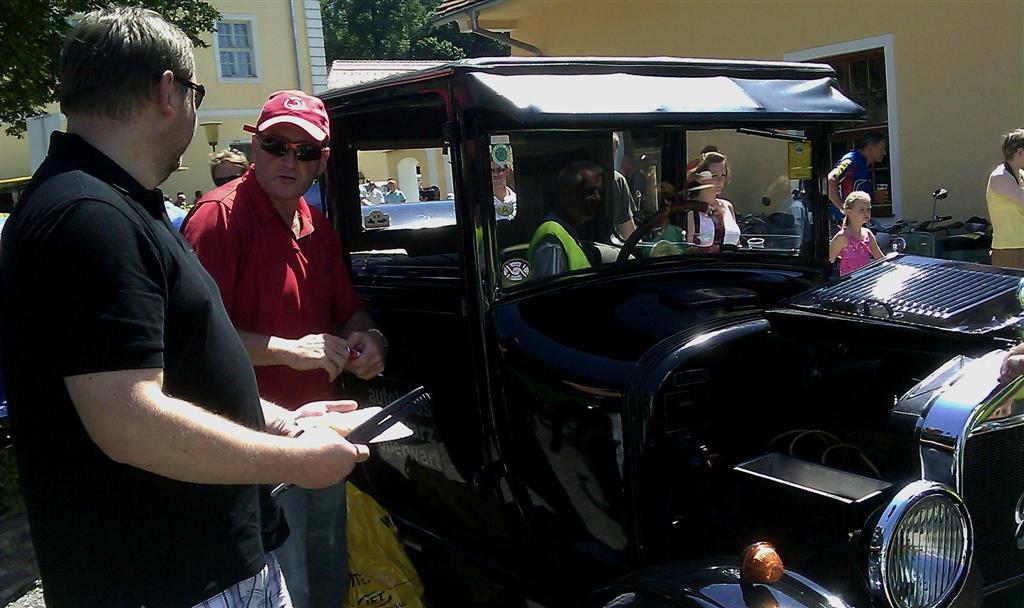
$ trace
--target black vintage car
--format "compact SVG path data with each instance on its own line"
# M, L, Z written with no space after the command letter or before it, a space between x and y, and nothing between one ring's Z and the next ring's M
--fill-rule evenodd
M829 230L824 190L829 132L863 119L864 111L837 91L832 68L823 65L675 59L511 58L466 61L323 94L332 122L332 157L326 180L329 206L350 258L353 280L391 340L387 372L370 383L348 381L347 392L365 404L382 404L420 383L434 396L431 405L409 420L415 437L378 446L358 479L396 518L431 598L445 606L492 605L711 607L975 606L1020 594L1012 586L1024 577L1024 412L1024 384L998 381L1003 351L1021 338L1020 272L894 253L842 279L832 279L825 255ZM356 178L373 155L398 151L421 160L421 173L450 171L450 218L422 226L364 221ZM711 144L729 155L728 180L721 195L735 208L739 237L712 250L693 247L668 212L686 186L686 166ZM538 269L538 230L561 208L568 167L600 167L600 204L591 219L570 225L587 263ZM642 226L631 234L621 228L623 216Z

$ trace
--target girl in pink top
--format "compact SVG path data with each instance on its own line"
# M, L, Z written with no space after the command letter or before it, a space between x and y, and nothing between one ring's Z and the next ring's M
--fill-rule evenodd
M840 258L839 273L841 277L867 265L873 259L880 259L884 256L878 245L874 235L865 225L870 220L871 200L867 192L853 191L845 200L843 206L844 220L841 228L831 241L829 259L831 263Z

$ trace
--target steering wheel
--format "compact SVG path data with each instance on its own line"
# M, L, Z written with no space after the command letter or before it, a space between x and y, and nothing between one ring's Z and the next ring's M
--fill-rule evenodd
M684 201L679 203L673 203L664 207L648 219L631 234L626 240L619 252L616 262L621 262L628 259L634 252L642 237L663 223L665 219L675 214L702 208L703 203L698 203L694 201Z

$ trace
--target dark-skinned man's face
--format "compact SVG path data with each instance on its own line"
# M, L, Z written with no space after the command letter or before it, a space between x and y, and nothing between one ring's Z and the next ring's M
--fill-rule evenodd
M603 173L585 170L580 173L581 181L570 193L565 205L566 220L574 226L582 225L594 219L601 209L603 192Z

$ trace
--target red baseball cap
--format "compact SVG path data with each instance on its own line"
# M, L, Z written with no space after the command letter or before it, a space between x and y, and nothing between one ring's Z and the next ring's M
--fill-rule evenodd
M318 98L296 90L286 90L273 93L264 104L256 126L244 125L243 130L255 133L261 132L277 124L292 124L301 128L317 141L322 142L328 140L330 131L329 120L323 102Z

